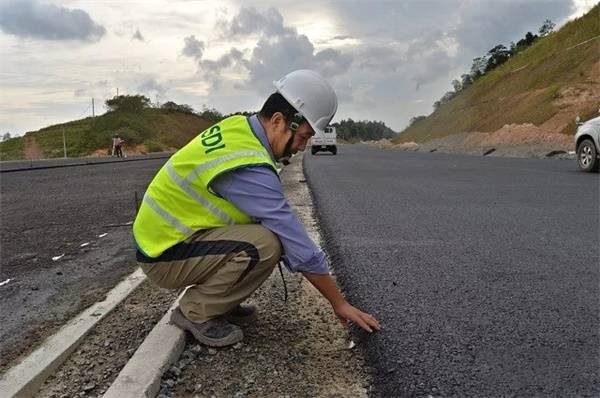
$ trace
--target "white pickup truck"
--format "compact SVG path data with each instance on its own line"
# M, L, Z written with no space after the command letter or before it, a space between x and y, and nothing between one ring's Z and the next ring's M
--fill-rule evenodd
M313 136L311 140L311 152L313 156L320 151L326 151L330 152L334 155L338 154L337 153L337 137L336 128L332 126L327 126L324 130L323 134L318 133Z
M578 164L581 170L588 172L598 171L600 164L600 116L579 124L579 120L577 119L578 128L575 137L575 146Z

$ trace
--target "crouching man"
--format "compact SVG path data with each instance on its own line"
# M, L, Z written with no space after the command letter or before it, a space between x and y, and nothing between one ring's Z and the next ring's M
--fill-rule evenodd
M380 329L378 320L349 304L339 290L329 273L325 253L313 243L286 200L275 166L275 162L303 150L311 136L327 127L337 109L337 97L332 87L320 76L311 70L299 70L290 73L275 83L276 92L269 96L259 113L250 117L232 116L207 129L173 155L157 174L149 185L133 226L134 237L137 245L137 261L150 280L160 287L174 289L188 287L171 319L174 324L191 332L198 341L209 346L220 347L234 344L244 339L241 327L256 316L256 308L241 303L264 282L281 259L291 272L301 272L331 304L335 313L344 325L351 321L369 332Z

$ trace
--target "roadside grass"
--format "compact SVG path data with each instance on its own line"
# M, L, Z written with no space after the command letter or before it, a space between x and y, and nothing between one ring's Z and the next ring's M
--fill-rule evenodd
M398 143L412 141L421 142L461 132L472 131L488 132L497 130L506 124L517 123L532 123L538 125L551 118L558 110L553 103L562 89L577 84L592 84L589 79L592 66L600 60L598 48L600 44L600 5L596 5L592 10L582 17L568 23L558 31L537 41L533 45L514 56L504 64L486 74L426 118L415 123L402 132L394 141ZM575 124L571 123L561 132L572 135L575 131ZM591 113L592 109L584 109L584 114Z
M113 111L96 117L91 117L46 127L34 132L29 132L23 137L17 137L0 143L0 160L12 160L25 158L24 150L26 138L33 138L42 150L45 158L64 157L63 142L63 131L65 138L68 157L77 157L88 156L95 153L110 154L113 134L118 134L125 140L126 149L142 145L150 152L157 152L181 147L199 133L211 125L212 123L192 114L149 108L137 113Z
M0 160L16 160L24 158L24 140L20 137L14 137L16 138L11 138L0 143Z

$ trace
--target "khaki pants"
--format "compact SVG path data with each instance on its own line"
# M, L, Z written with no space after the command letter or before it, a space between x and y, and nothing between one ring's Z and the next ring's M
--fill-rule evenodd
M159 287L171 289L189 287L180 300L180 307L184 315L193 322L201 323L229 312L248 297L268 278L281 256L282 250L280 241L271 231L257 224L237 225L200 231L181 243L169 249L158 258L150 259L138 252L138 263L149 279Z

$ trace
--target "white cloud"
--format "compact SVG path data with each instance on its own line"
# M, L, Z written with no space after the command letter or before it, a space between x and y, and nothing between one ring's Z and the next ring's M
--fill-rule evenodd
M255 36L257 40L249 51L241 51L236 45L216 59L206 59L198 60L199 71L213 84L215 90L221 88L224 79L232 73L239 78L234 86L240 89L250 90L266 95L274 90L272 81L293 70L304 68L316 70L326 77L341 75L347 71L352 61L350 56L330 47L317 51L308 37L298 32L294 27L286 26L282 15L274 7L261 12L254 8L242 7L239 12L229 20L220 20L218 24L222 33L221 38L225 37L234 42L239 37ZM187 37L185 47L190 43Z
M0 5L0 27L3 32L20 37L27 37L48 40L73 40L96 41L106 34L106 29L102 26L95 23L87 12L80 9L70 9L50 4L41 3L35 0L5 0Z

